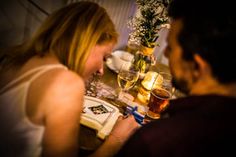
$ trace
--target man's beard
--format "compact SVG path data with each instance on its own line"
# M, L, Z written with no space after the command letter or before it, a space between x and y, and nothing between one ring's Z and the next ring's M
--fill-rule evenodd
M182 92L183 92L183 93L188 95L190 92L190 87L189 89L188 84L186 80L182 79L177 79L174 77L172 77L172 85L178 90Z

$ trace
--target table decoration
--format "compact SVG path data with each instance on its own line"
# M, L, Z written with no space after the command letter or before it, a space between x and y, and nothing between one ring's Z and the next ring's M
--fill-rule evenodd
M131 33L129 34L128 47L138 47L138 51L136 53L135 60L136 68L138 68L139 69L141 73L146 73L148 70L151 64L155 64L155 58L153 54L155 49L158 44L156 42L159 36L159 31L164 27L169 27L169 19L167 15L167 8L170 2L170 0L136 0L136 2L138 9L136 15L137 16L132 17L128 22L128 26L131 30Z
M152 86L160 86L162 84L163 80L162 76L160 75L156 72L152 71L148 71L141 83L139 87L137 97L140 102L144 105L147 105L149 101L151 89L154 87Z

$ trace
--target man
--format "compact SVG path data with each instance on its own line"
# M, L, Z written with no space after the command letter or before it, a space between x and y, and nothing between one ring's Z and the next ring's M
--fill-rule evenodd
M170 101L170 105L166 112L170 117L152 122L144 126L136 132L124 146L117 155L123 157L130 156L141 157L139 156L148 157L156 156L163 157L168 157L219 156L235 156L236 152L233 144L236 140L236 124L234 120L236 113L236 76L233 69L236 65L235 51L236 21L231 2L220 2L214 1L214 4L203 0L173 0L169 8L169 14L172 19L171 28L167 39L168 43L165 54L169 58L170 68L173 78L173 83L175 87L189 95L189 96ZM221 9L227 8L226 11Z

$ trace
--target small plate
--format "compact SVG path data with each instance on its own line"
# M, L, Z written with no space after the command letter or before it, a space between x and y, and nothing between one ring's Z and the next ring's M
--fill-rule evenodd
M116 69L113 63L112 58L107 58L106 62L106 66L111 70L117 73L118 73L118 69Z
M107 58L107 59L105 63L108 68L114 72L118 74L119 70L115 68L112 58ZM143 79L144 78L146 74L144 73L139 73L139 79Z
M123 61L130 62L134 59L134 55L126 51L121 50L117 50L113 52L112 55L113 56L117 57L123 60Z
M118 71L124 64L128 67L130 66L132 61L134 57L134 55L133 55L128 52L121 50L117 50L113 52L112 53L110 58L107 58L106 63L107 67L111 70L117 73L118 73Z

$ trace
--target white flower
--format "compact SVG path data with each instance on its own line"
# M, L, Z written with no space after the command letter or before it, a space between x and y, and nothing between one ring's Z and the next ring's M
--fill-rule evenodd
M159 14L162 12L163 12L164 8L162 6L158 6L156 9L156 13Z
M164 28L170 29L170 24L162 24L161 27Z
M138 43L141 43L146 46L153 46L153 44L157 39L159 30L164 27L168 28L168 23L167 8L167 4L169 4L169 0L136 0L136 1L138 5L138 9L135 17L131 18L128 22L128 26L132 31L130 34L129 40L137 41L141 41Z

